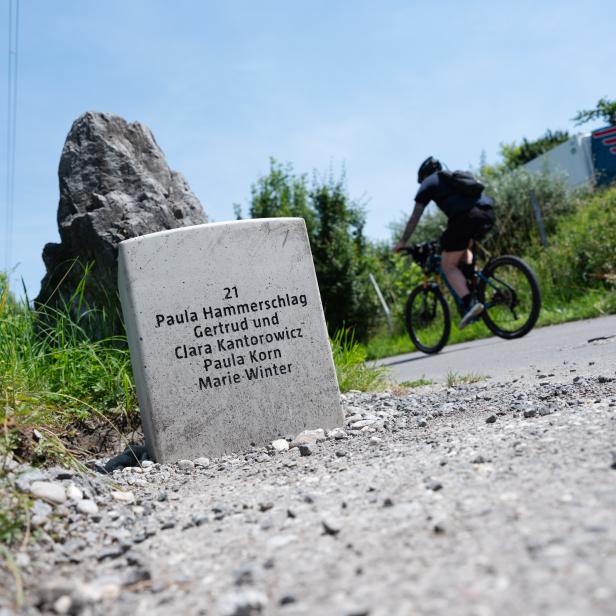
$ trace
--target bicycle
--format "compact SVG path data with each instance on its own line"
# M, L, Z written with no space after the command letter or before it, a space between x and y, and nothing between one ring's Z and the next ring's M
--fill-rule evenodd
M468 281L469 289L484 306L484 310L479 317L493 334L505 339L513 339L522 337L532 330L539 316L541 305L541 294L536 277L530 266L519 257L508 255L490 258L481 270L476 271L476 250L473 244L473 277ZM447 279L441 266L440 246L438 240L406 247L403 252L411 256L423 270L424 281L410 292L405 307L405 323L409 336L419 351L429 354L438 353L447 343L451 330L451 316L449 306L441 289L442 280L459 308L461 299Z

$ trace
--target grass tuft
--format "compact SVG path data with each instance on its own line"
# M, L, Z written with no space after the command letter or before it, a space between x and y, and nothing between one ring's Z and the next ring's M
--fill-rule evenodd
M486 380L491 377L485 375L481 375L476 373L461 374L451 370L447 373L446 380L446 387L454 387L463 384L470 384L480 382Z
M53 319L41 319L26 301L16 302L0 284L0 295L5 299L0 305L0 455L12 454L17 460L37 464L53 462L75 465L76 457L84 453L80 448L80 434L87 432L95 433L101 422L111 422L120 430L132 426L138 421L136 399L126 338L118 336L95 341L90 340L81 324L72 320L68 309L53 311ZM83 319L89 319L92 311L83 311Z
M403 388L415 388L434 384L434 380L423 378L418 379L402 381L398 385Z
M345 328L337 332L334 338L330 341L340 390L344 392L351 390L366 391L382 391L390 385L387 379L388 368L372 366L366 363L366 353L364 347L355 340L352 333Z

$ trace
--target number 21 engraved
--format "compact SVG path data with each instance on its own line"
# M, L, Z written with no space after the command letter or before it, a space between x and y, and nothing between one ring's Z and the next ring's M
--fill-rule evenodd
M234 287L225 287L224 290L225 292L224 299L232 299L233 297L238 298L238 291L236 286L232 286Z

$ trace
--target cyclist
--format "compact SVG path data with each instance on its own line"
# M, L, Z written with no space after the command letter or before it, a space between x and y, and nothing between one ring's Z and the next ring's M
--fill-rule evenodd
M473 277L471 247L473 239L481 240L492 227L495 219L493 201L482 193L479 197L471 197L463 195L444 180L438 172L444 168L436 158L430 156L422 163L418 171L418 182L420 186L415 197L415 207L400 240L392 249L396 252L402 251L415 230L425 208L433 200L448 218L447 226L441 238L442 258L442 268L449 282L461 299L459 310L461 317L458 327L463 329L483 312L484 306L476 300L470 290L467 281Z

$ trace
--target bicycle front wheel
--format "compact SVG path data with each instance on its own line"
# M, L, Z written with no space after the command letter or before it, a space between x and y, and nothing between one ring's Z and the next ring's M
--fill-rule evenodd
M531 268L520 258L508 255L495 258L488 263L484 269L478 285L478 298L485 308L482 316L486 325L495 335L507 339L519 338L527 334L535 325L539 316L541 304L541 298L539 286L535 275Z
M447 344L451 328L451 321L449 307L439 288L435 286L422 287L418 285L409 295L405 309L405 323L409 336L419 351L430 354L437 353Z

